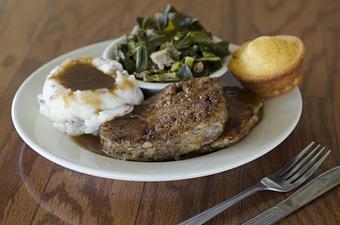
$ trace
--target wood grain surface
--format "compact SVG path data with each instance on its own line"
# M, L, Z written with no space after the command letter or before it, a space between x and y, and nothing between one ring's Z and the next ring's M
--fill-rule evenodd
M304 145L314 140L332 149L331 155L318 171L318 174L339 164L340 158L340 2L332 0L314 1L291 0L287 1L266 1L186 0L170 1L177 9L200 19L206 28L218 36L235 43L240 43L261 35L290 34L300 36L306 45L305 78L301 88L304 103L303 114L298 125L291 135L273 151L254 161L238 168L215 175L188 180L169 182L130 182L104 179L86 175L63 168L41 157L28 147L17 134L12 124L10 113L12 99L19 85L37 68L57 56L79 47L119 36L130 31L134 24L136 16L151 16L167 4L165 0L157 1L145 0L141 1L123 0L104 1L64 0L0 0L0 169L0 223L8 225L20 224L32 224L36 225L49 224L124 224L175 224L242 191L278 168L290 158ZM333 225L340 224L340 187L317 199L284 220L279 224L328 224ZM206 224L240 224L290 195L263 191L245 200L211 220Z

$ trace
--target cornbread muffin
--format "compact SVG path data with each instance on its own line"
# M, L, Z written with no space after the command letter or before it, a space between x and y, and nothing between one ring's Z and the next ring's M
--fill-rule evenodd
M285 35L278 36L263 36L249 42L244 43L239 49L233 53L232 58L228 66L231 71L235 76L244 86L262 97L274 97L285 93L291 90L300 83L303 73L303 62L305 51L302 41L297 37Z

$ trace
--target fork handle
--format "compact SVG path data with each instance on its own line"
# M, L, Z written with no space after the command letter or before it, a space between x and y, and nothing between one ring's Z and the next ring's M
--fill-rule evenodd
M260 182L255 185L240 193L220 203L213 207L208 209L203 212L184 221L178 224L179 225L200 225L206 222L228 208L245 198L259 191L266 190L266 186Z

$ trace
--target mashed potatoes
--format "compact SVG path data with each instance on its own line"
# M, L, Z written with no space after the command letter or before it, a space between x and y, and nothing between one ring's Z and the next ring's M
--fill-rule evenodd
M124 115L132 111L134 105L139 104L143 101L143 95L136 83L134 76L130 76L127 72L123 70L121 64L113 60L87 57L82 57L75 59L70 59L53 69L47 77L44 85L42 94L38 95L38 99L41 114L47 117L53 122L53 126L70 135L91 134L97 134L101 124L107 121L111 120L115 117Z

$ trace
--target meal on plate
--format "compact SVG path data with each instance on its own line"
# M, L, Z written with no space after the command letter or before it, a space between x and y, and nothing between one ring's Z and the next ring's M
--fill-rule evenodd
M54 127L71 136L79 144L91 150L102 153L117 159L143 161L160 161L186 158L222 149L238 142L248 134L260 121L264 105L265 98L281 95L289 91L299 83L302 77L302 64L304 56L304 46L299 38L292 36L264 36L245 43L233 55L228 67L244 87L222 86L222 79L206 76L223 63L222 58L228 54L226 41L214 42L210 33L206 32L196 19L177 12L173 7L169 6L161 13L157 13L155 18L138 18L138 28L128 35L126 41L118 44L116 60L88 57L90 56L69 59L52 70L46 78L42 93L38 98L41 113L52 121ZM159 92L145 99L135 77L149 81L181 81L171 83ZM95 145L95 149L88 148Z
M137 18L137 24L131 33L124 39L115 45L112 58L120 62L129 73L135 75L137 79L149 82L174 82L191 79L193 77L207 76L213 72L221 68L224 62L224 58L229 54L229 45L227 41L214 40L212 34L205 30L198 19L177 12L175 8L171 6L167 6L163 12L156 13L154 18Z

